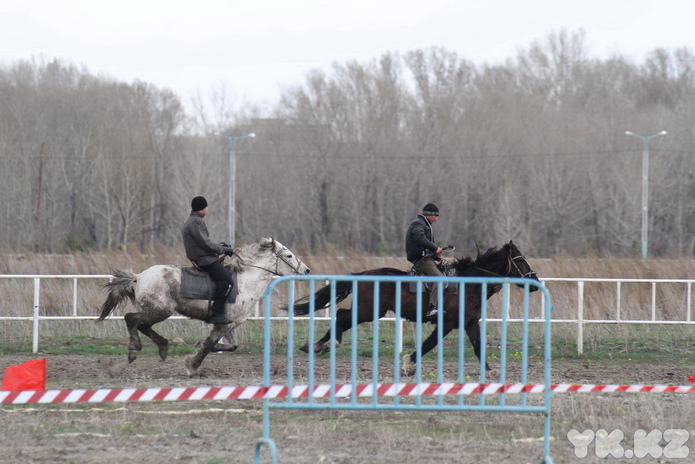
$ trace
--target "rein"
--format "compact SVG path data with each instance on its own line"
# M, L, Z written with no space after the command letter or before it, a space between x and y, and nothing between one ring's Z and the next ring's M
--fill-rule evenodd
M534 271L529 267L530 271L523 274L516 263L516 259L521 259L526 262L525 258L522 254L513 258L509 255L507 258L508 269L504 275L496 273L478 266L475 266L476 269L497 277L508 277L512 270L512 266L516 269L517 273L523 278L527 278L534 274Z
M275 267L275 271L259 266L253 264L247 263L242 259L240 255L235 252L234 253L238 258L242 265L259 269L275 275L276 276L280 276L284 275L278 272L279 268L279 262L282 261L286 264L293 270L295 274L299 274L299 266L294 266L286 259L282 255L285 250L290 251L285 245L283 248L275 252L274 254L276 258Z

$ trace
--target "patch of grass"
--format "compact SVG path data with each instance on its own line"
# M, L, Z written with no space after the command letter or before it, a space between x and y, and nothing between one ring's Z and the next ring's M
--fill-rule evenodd
M691 359L695 353L695 333L690 326L657 326L621 324L587 324L584 329L584 352L582 356L577 355L577 326L573 323L553 323L552 354L554 359L601 359L658 362L673 356L678 360ZM120 330L113 334L96 331L92 322L60 325L56 322L43 324L39 346L40 354L122 355L127 352L128 337ZM194 352L196 344L207 335L209 327L194 321L168 321L161 325L160 333L171 341L176 337L183 339L184 343L170 343L169 357L186 356ZM352 337L357 335L357 356L361 358L373 358L373 324L365 324L356 330L345 332L341 346L336 351L337 358L349 358L352 350ZM238 352L262 356L263 351L263 321L248 321L237 330ZM20 331L0 338L0 354L30 354L32 350L31 335ZM392 359L400 350L396 345L394 323L381 321L379 328L379 358ZM475 355L465 333L455 330L444 339L442 348L444 358L450 362L458 358L459 337L464 337L465 360L473 360ZM520 324L509 324L506 340L507 362L519 362L522 357L522 333ZM490 323L487 328L487 355L490 361L500 362L502 340L498 324ZM543 359L543 326L533 323L529 328L528 359ZM288 336L286 324L276 320L273 327L271 344L274 354L287 355ZM405 322L403 333L403 354L417 350L415 324ZM308 341L307 323L297 320L293 337L293 353ZM158 352L154 344L145 336L141 336L143 344L142 355L157 356ZM327 321L317 321L315 341L321 337L330 326ZM436 349L423 357L425 361L436 359ZM433 328L427 324L422 331L423 341ZM324 353L321 358L330 356ZM44 330L44 326L53 328Z
M600 359L655 361L666 359L688 359L695 355L695 334L690 327L670 326L652 326L623 324L606 326L602 325L589 325L584 328L584 348L582 357L577 354L577 340L575 327L558 327L553 333L553 359Z
M0 354L5 355L10 354L31 353L32 349L32 340L16 340L0 339Z
M206 461L207 463L208 464L223 464L228 462L227 459L228 458L221 457L218 457L214 458L210 458Z

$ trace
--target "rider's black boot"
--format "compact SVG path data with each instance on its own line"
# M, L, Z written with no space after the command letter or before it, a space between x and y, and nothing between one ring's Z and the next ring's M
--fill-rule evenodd
M227 319L225 313L225 309L226 297L225 297L215 299L212 305L210 317L205 321L211 324L229 324L234 321Z
M436 306L432 305L430 305L425 315L425 320L430 321L436 320L437 318L438 310ZM446 311L442 310L442 315L446 314Z

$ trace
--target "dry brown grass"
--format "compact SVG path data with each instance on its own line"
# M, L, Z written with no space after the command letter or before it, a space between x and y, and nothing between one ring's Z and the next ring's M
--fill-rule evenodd
M17 253L6 250L0 251L0 274L108 274L111 268L130 268L137 272L155 264L189 264L182 250L165 247L155 247L144 251L85 252L69 254L39 254L28 252ZM615 258L572 258L538 259L528 257L529 262L541 277L629 278L634 279L687 279L695 276L695 260L686 259L650 260ZM408 268L408 262L402 256L378 257L352 252L339 255L331 253L306 254L301 257L312 269L313 274L341 274L379 267L396 267L404 270Z

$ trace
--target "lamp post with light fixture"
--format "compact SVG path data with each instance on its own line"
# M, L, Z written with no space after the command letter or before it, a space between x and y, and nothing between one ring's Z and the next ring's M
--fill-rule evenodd
M627 130L625 134L642 139L643 143L642 184L642 225L641 230L642 248L642 259L646 260L647 256L648 224L648 179L649 157L649 140L655 137L668 134L665 130L650 136L645 136L637 135Z
M214 135L227 139L230 143L229 158L230 173L229 174L229 191L228 202L229 206L228 217L228 226L229 236L228 243L233 249L235 246L235 172L236 168L235 149L237 141L248 138L253 138L257 135L255 133L251 133L241 136L226 136L217 132Z

